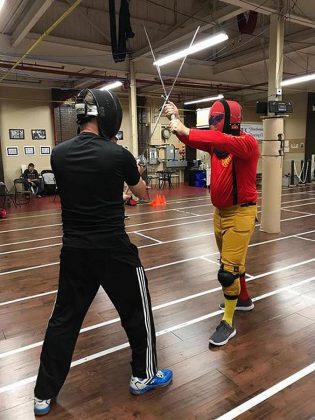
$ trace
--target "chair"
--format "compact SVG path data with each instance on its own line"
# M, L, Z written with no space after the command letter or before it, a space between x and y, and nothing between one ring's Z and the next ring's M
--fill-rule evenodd
M156 187L158 178L159 177L155 174L148 174L146 178L146 183L148 187L153 187L153 180L154 182Z
M14 200L15 206L20 206L24 204L28 204L30 203L31 195L31 191L29 191L25 190L24 180L21 178L19 178L14 180Z
M11 202L16 207L15 201L13 200L12 195L13 194L10 194L4 182L0 182L0 210L5 209L10 206Z
M172 171L168 171L166 170L164 171L157 171L156 174L158 178L158 188L160 189L164 188L168 183L168 187L171 188L172 186Z
M171 184L174 185L179 186L180 180L180 176L179 174L174 172L175 173L171 173ZM175 180L175 184L174 182Z
M52 170L42 170L41 173L42 180L43 192L46 195L51 195L56 194L56 188L57 188L54 174Z

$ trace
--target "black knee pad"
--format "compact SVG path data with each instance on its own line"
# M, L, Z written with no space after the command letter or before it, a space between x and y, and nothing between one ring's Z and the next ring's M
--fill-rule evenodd
M218 280L222 286L223 287L227 287L231 286L234 282L239 276L239 274L235 275L228 271L223 270L225 269L220 268L218 272Z

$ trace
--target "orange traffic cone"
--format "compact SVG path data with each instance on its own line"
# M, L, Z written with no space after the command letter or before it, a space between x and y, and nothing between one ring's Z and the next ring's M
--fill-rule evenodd
M157 196L158 197L156 194L155 198L148 204L152 206L152 207L156 207L158 204Z

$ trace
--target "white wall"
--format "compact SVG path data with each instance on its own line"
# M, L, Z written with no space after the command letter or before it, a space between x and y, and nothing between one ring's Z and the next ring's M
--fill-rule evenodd
M40 146L54 146L54 141L52 117L51 98L50 90L41 90L4 87L0 89L0 122L1 150L3 162L4 174L4 181L10 190L13 184L14 179L19 177L21 173L21 164L27 165L31 162L35 164L35 167L39 172L44 169L50 169L50 155L40 156ZM9 129L13 128L20 129L24 129L25 136L25 140L14 140L9 138ZM46 140L32 140L31 133L32 129L46 129ZM6 154L6 147L18 146L19 152L19 156L9 157ZM34 146L36 155L32 156L24 155L24 146Z

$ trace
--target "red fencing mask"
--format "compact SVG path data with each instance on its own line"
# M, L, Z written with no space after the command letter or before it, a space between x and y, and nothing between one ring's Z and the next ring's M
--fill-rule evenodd
M227 134L230 134L238 136L240 135L240 125L242 118L242 109L239 103L235 101L225 100L215 101L210 110L209 119L209 126L213 126L217 128L217 130Z

